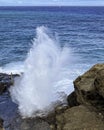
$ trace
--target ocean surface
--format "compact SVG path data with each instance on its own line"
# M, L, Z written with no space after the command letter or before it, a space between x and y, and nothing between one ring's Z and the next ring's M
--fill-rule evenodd
M33 45L33 39L36 38L36 32L37 27L40 28L44 27L49 29L51 33L51 38L52 42L57 39L55 43L60 45L62 49L65 45L70 51L70 59L66 62L68 63L65 69L64 73L59 72L55 75L53 71L48 67L48 70L44 65L46 72L52 72L48 74L50 76L46 75L47 80L45 80L43 76L42 81L50 81L49 77L53 76L52 81L56 81L57 77L62 78L59 83L57 83L58 87L58 91L62 91L59 89L62 88L68 94L73 91L73 80L78 76L82 74L86 71L93 65L97 63L104 63L104 7L0 7L0 73L19 73L24 72L24 66L25 62L24 62L27 58L29 54L28 52ZM17 111L17 105L12 102L8 94L5 94L0 97L0 115L5 121L6 128L9 124L8 122L13 119ZM20 86L24 87L23 93L27 97L25 89L26 85L25 84L32 86L31 83L35 84L34 77L37 78L38 73L41 74L41 70L37 67L39 63L35 63L36 67L32 66L33 70L38 70L37 75L33 74L31 69L30 73L27 69L29 76L24 75L29 79L25 79L24 86L20 85ZM27 61L34 63L31 59L38 61L39 61L38 56L30 56ZM41 30L38 35L40 40L44 45L44 37L41 41ZM54 48L51 49L48 45L47 40L45 46L55 53ZM39 91L41 102L44 96ZM47 53L47 48L46 52L41 50L42 54ZM33 49L32 52L33 55L36 52L33 52L36 49ZM43 66L45 62L41 59ZM51 93L46 93L47 97ZM32 103L27 101L27 105L30 107L28 103ZM44 33L42 33L42 36L47 35ZM43 87L39 84L40 88L39 90ZM43 83L38 79L39 83ZM49 84L50 88L53 84ZM48 63L50 59L48 56ZM31 91L29 95L31 98ZM22 96L23 98L19 97L22 99L26 99ZM57 73L57 68L55 68L55 69ZM16 88L18 89L19 84ZM36 105L41 104L38 100L39 104ZM52 54L48 54L52 56ZM53 59L55 58L53 55ZM9 130L8 128L5 130ZM37 57L36 59L33 58ZM38 67L42 68L41 66ZM26 64L29 65L29 63ZM34 97L33 100L34 102Z
M40 26L44 26L50 29L53 34L53 35L57 35L57 37L59 44L63 47L64 45L70 48L71 51L73 55L72 60L73 58L76 62L72 65L70 65L71 70L77 72L74 77L76 77L80 74L81 74L94 64L99 63L103 63L104 61L104 7L64 7L58 6L60 7L0 7L0 72L14 73L18 73L23 71L23 65L29 51L32 45L32 41L35 36L36 38L36 28ZM72 69L73 67L75 70Z

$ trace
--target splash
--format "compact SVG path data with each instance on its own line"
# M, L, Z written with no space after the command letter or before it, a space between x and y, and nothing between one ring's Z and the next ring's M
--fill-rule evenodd
M20 112L22 116L27 117L37 116L41 115L46 114L55 108L53 104L55 104L59 102L61 103L65 103L65 94L69 93L70 88L69 87L70 82L69 78L70 76L68 72L67 67L70 63L72 58L68 47L60 47L59 43L50 35L50 31L46 28L42 26L37 28L36 31L37 34L35 39L33 41L33 45L28 54L24 67L24 74L19 78L15 80L15 83L13 87L12 85L10 89L12 100L19 105L18 106Z
M14 74L17 74L22 75L20 74L24 72L24 62L12 62L10 63L5 65L1 67L0 68L0 73L12 74L10 73Z

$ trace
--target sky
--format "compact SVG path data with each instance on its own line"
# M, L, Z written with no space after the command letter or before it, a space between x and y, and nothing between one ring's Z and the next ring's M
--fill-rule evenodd
M104 0L0 0L0 6L37 6L37 5L41 6L44 5L42 6L48 5L52 6L56 5L60 6L64 5L71 6L104 6Z

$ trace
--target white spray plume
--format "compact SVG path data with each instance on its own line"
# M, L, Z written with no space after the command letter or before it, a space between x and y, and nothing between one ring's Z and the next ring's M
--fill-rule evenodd
M69 78L71 78L66 73L66 69L68 64L71 59L69 50L66 46L62 49L55 39L51 38L51 36L49 36L49 32L48 29L43 26L37 28L36 31L37 34L35 39L33 41L33 45L28 54L27 58L25 62L24 70L24 74L19 78L15 80L14 86L11 86L10 90L12 99L14 102L18 104L18 107L20 112L22 116L27 117L37 116L42 114L46 114L54 108L53 104L59 101L63 103L64 101L64 97L62 93L69 93L70 88L69 84L70 82Z

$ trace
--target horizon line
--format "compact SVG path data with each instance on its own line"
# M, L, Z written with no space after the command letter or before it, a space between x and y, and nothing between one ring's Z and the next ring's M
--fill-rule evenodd
M104 7L104 5L0 5L0 7Z

